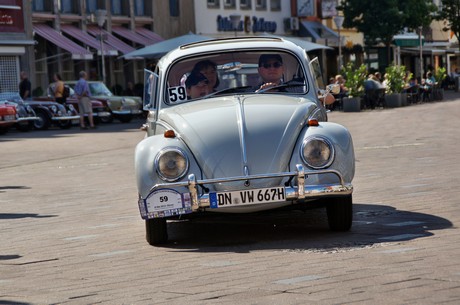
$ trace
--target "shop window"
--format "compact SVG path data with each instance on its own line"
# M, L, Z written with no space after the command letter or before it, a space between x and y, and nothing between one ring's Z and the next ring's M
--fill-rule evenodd
M61 0L61 13L66 14L78 14L79 12L79 5L78 7L79 2L74 0Z
M259 10L266 10L267 6L266 0L256 0L256 9Z
M270 7L271 11L281 11L281 0L270 0Z
M86 0L86 9L87 13L94 13L99 9L105 9L105 1L103 0Z
M142 0L135 0L134 7L135 11L135 15L138 16L145 16L145 12L144 1Z
M251 0L240 0L240 8L243 9L251 9Z
M233 9L237 6L235 4L235 0L224 0L224 8L229 9Z
M42 0L32 0L32 10L35 12L53 12L52 1Z
M170 15L172 17L179 17L180 15L179 5L179 1L177 0L171 0L169 1Z
M210 8L220 8L220 0L207 0L207 7Z
M122 0L111 0L111 10L113 15L123 15L122 10Z

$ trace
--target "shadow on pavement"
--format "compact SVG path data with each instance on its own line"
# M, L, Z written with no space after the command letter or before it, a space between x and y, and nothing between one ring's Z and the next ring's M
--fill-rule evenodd
M57 217L57 215L42 215L34 213L0 213L0 220L11 219L33 218L44 218Z
M216 217L179 221L168 221L169 244L162 246L172 251L211 252L236 252L247 253L255 250L276 249L283 251L326 252L349 251L359 248L376 247L382 244L411 240L434 235L433 230L440 230L452 227L452 223L448 220L434 215L398 210L391 206L360 204L354 204L354 217L352 229L348 232L331 232L328 227L325 209L310 210L305 212L299 211L288 211L257 214L214 216Z

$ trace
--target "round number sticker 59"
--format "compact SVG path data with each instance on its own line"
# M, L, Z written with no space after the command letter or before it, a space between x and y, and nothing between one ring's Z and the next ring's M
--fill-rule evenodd
M168 190L159 190L152 193L146 200L146 208L149 213L178 209L184 208L184 206L181 194L173 190L166 189Z

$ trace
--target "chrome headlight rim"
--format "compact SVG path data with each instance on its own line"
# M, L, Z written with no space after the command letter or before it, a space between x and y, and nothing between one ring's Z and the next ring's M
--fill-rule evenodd
M187 173L189 169L189 159L185 151L177 147L165 147L158 152L155 158L154 163L155 168L156 172L161 179L167 182L175 182L183 178ZM174 152L178 154L184 159L185 163L185 165L180 174L175 177L168 177L163 173L161 172L160 167L160 163L161 159L165 154L170 152Z
M334 146L331 141L327 138L322 136L314 135L315 136L310 136L304 139L304 140L301 146L300 153L301 158L304 163L304 164L313 169L324 169L330 167L334 161L335 157L335 150ZM329 158L323 164L319 165L314 165L309 162L304 154L304 148L312 142L314 141L320 141L326 144L329 150Z

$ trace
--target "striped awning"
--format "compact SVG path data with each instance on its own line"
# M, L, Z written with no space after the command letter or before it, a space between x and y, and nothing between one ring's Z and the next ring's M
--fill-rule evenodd
M104 30L103 29L103 33L108 35L107 36L106 43L114 48L124 54L127 54L135 50L137 50L136 49L128 45L108 32ZM88 26L87 30L88 32L89 33L95 37L97 37L97 35L100 35L100 29L96 26Z
M33 27L34 32L48 41L65 50L72 54L72 59L85 60L93 60L93 54L89 51L67 38L57 31L50 27L44 24L34 24Z
M154 32L142 27L139 27L134 30L137 32L137 33L145 37L146 37L152 41L152 45L154 43L160 42L165 40L161 37L161 36Z
M99 55L101 54L101 41L86 32L84 32L80 29L71 25L61 25L61 30L65 33L74 38L80 41L86 45L93 48L97 50ZM104 52L103 52L105 56L117 56L118 52L115 48L109 45L104 42L102 45Z
M146 46L156 43L150 39L131 30L122 26L112 26L112 31L121 37L125 38L132 41L133 42Z

